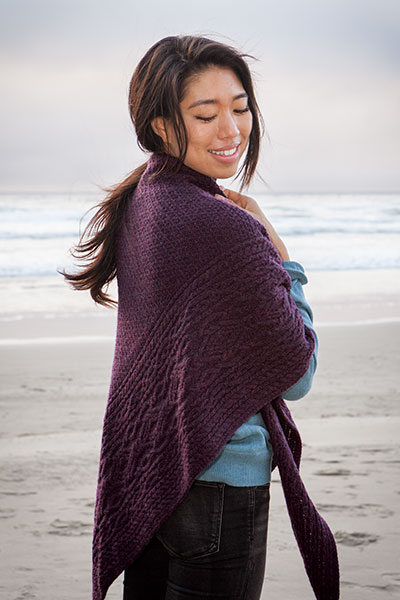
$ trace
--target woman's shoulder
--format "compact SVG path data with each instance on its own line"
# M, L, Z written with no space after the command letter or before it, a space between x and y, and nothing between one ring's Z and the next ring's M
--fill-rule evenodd
M212 243L218 241L225 248L230 245L254 244L259 240L265 241L267 234L265 227L246 211L226 200L222 200L215 197L215 193L222 194L222 190L216 184L214 189L205 189L189 179L179 178L171 178L163 185L163 193L160 199L160 206L161 214L166 217L166 222L173 228L177 227L187 235L189 239L200 238L204 242L208 240Z
M278 254L268 235L265 227L245 210L229 202L215 197L215 193L222 193L218 185L209 178L200 178L195 181L179 172L155 178L143 177L136 191L133 202L134 208L129 217L132 234L144 254L151 256L154 250L171 264L183 266L185 271L197 272L210 271L213 265L219 270L234 271L247 265L251 268L266 273L271 266L281 268Z

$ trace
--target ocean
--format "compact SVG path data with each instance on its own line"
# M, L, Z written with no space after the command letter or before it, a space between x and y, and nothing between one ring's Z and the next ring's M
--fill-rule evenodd
M400 194L292 194L259 194L254 197L287 245L291 259L301 262L306 270L390 269L400 268ZM74 263L69 250L77 241L93 211L85 215L102 197L97 193L48 193L0 193L0 278L45 277L57 274L57 270L64 268L71 269Z

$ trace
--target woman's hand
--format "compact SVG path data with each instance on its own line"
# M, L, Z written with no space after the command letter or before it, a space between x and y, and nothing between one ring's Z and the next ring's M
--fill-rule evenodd
M235 205L251 214L255 218L266 227L267 231L272 242L275 246L283 261L286 260L290 260L287 248L282 240L279 236L270 222L266 217L257 203L254 199L230 189L224 188L220 186L226 197L222 196L219 194L215 194L216 198L227 199Z

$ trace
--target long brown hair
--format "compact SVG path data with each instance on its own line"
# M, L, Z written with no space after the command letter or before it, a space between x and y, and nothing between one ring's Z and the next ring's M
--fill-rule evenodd
M203 37L193 36L170 36L160 40L151 47L140 61L131 79L129 89L129 104L130 116L136 132L138 146L146 152L161 153L165 151L163 141L152 129L152 120L157 117L169 118L177 141L179 153L177 164L179 168L184 161L188 143L187 134L179 104L183 100L190 78L202 72L210 66L229 68L236 74L248 96L248 103L253 118L253 122L245 159L235 178L241 175L241 189L248 186L255 172L259 154L260 140L264 123L255 97L251 73L245 59L251 55L241 53L229 45ZM72 254L83 262L83 268L78 274L60 271L71 285L78 290L89 290L94 302L111 306L117 303L103 290L116 277L116 266L114 246L115 237L124 216L128 202L148 164L144 163L133 171L121 182L105 190L107 194L104 200L97 205L98 210L90 220ZM165 164L155 176L169 167Z

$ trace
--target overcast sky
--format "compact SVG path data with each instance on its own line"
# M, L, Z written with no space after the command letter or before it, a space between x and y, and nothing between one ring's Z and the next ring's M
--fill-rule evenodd
M259 170L272 191L399 191L400 184L400 0L179 0L142 2L123 0L0 0L0 63L1 67L0 128L0 189L62 189L76 191L116 183L143 160L143 154L138 150L127 107L128 83L137 62L152 44L162 37L180 34L209 34L259 58L250 65L255 76L256 90L267 128ZM261 190L266 188L259 182L253 189Z

